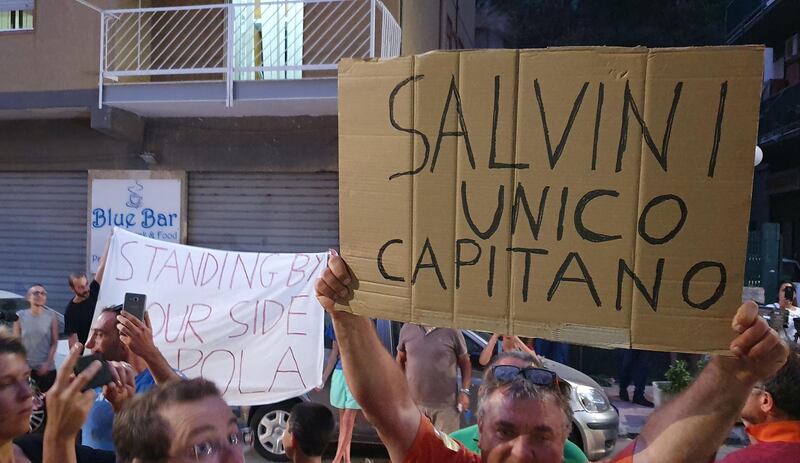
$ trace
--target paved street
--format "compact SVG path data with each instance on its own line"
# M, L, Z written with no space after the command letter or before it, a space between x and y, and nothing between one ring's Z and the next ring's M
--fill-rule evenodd
M618 400L618 391L616 386L605 389L612 403L620 411L620 432L615 451L619 451L626 447L640 432L643 426L653 409L647 408ZM355 446L352 454L354 463L389 463L388 458L380 450L363 446ZM741 427L736 427L731 433L726 443L718 452L717 460L721 459L728 454L746 445L746 435ZM247 463L262 463L266 462L252 450L247 456ZM651 387L646 387L646 397L652 398ZM323 460L329 462L330 458Z

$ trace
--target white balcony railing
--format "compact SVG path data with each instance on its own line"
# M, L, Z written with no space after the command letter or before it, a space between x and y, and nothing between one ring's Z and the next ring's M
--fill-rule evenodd
M227 90L227 106L233 106L233 82L237 80L261 80L294 79L334 75L338 60L348 57L360 58L393 57L399 56L401 33L399 24L380 0L273 0L256 2L198 6L105 10L101 16L100 81L100 107L103 102L103 87L108 81L225 80Z

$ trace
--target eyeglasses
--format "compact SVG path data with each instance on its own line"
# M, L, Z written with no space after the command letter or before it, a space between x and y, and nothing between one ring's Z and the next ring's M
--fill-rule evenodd
M248 428L242 428L226 437L225 442L219 441L206 441L198 443L188 448L185 456L198 462L209 462L220 456L223 450L230 447L244 449L252 446L254 438L254 434L252 430Z
M31 291L31 295L38 296L46 296L48 292L44 291L34 290L36 291Z
M553 371L535 367L528 367L522 368L511 365L497 365L492 368L492 372L495 378L501 382L511 382L519 376L536 385L543 386L553 386L559 383L558 377Z

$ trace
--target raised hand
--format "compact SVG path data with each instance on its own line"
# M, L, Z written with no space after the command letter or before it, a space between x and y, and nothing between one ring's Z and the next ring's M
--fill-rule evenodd
M72 439L72 443L85 421L95 399L95 393L92 389L82 392L83 387L88 384L101 367L100 361L95 361L78 375L74 375L73 370L83 346L78 342L70 351L69 355L58 371L55 382L46 395L47 427L46 425L45 439L49 436L58 439Z

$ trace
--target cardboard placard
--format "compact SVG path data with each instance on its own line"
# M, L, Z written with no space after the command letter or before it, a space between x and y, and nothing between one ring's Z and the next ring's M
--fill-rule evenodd
M741 299L763 60L761 46L675 49L615 48L604 47L438 52L386 61L344 60L339 67L340 220L341 249L359 283L347 310L371 316L442 326L454 326L608 347L631 347L665 351L724 352L733 336L729 322Z

